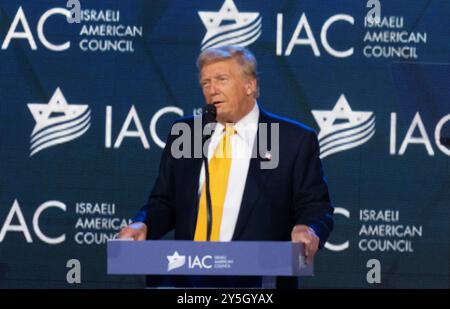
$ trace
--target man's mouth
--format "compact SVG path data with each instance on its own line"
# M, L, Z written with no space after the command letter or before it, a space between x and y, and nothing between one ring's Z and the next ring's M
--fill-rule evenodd
M221 100L215 100L212 102L214 105L217 105L225 102Z

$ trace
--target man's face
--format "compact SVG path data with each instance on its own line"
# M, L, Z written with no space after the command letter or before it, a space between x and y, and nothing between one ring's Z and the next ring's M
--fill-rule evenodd
M200 81L203 93L207 104L215 104L217 111L217 121L224 123L234 123L238 121L244 116L251 111L255 103L254 94L256 90L256 80L250 77L246 77L237 61L233 59L228 59L211 63L204 66L201 71Z

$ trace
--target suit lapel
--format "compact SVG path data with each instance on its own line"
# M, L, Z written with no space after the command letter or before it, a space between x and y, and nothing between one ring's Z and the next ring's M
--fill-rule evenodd
M185 188L186 195L185 198L186 204L186 208L184 213L186 217L184 219L189 223L187 233L187 239L194 239L194 236L197 219L199 198L198 195L199 185L199 181L200 173L202 165L202 158L196 158L194 149L195 145L195 134L199 134L195 130L195 123L191 128L193 131L192 138L191 142L194 147L192 147L192 154L193 159L187 159L184 167L184 171L182 174L183 178L179 180ZM190 178L193 181L189 181Z
M202 164L202 159L194 159L186 161L189 162L184 174L187 177L183 180L186 185L185 193L186 191L186 201L190 201L190 204L187 205L186 212L187 217L186 218L187 222L189 222L189 235L190 239L194 239L195 228L197 220L198 206L198 195L199 177ZM190 182L186 180L191 176L189 175L193 175L193 180Z
M259 154L259 148L257 148L256 158L251 158L248 172L243 196L237 221L233 236L233 240L239 239L240 236L245 229L249 218L253 209L257 203L262 194L262 185L265 181L266 174L265 170L261 169L261 158ZM266 114L260 106L260 112L258 124L267 123L269 132L270 132L270 118ZM259 136L260 132L258 126L258 129L253 148L254 147L259 147ZM270 133L269 134L269 141L270 139Z

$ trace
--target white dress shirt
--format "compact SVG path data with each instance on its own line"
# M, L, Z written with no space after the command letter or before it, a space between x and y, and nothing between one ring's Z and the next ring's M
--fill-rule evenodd
M253 147L258 127L259 112L259 108L256 102L253 109L245 116L234 125L236 132L231 138L232 152L232 157L231 164L223 210L222 219L220 230L219 241L231 241L233 236L241 204L245 186ZM225 132L223 124L217 123L216 129L212 135L208 150L208 162L213 155ZM205 173L204 164L202 164L199 180L199 201L205 178Z

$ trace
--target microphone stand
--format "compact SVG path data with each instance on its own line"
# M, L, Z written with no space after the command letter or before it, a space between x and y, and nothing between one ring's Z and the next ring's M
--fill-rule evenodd
M205 240L210 241L211 234L212 230L212 206L210 190L210 183L209 168L209 164L207 156L203 153L202 157L205 168L205 179L206 199L206 206L207 214L206 212L207 218L207 236Z
M206 240L210 241L211 237L212 227L212 206L210 189L210 185L209 164L207 154L204 153L204 145L207 140L212 134L208 135L202 137L202 158L205 168L205 184L207 220L207 235ZM210 123L216 122L216 106L212 105L206 105L203 110L203 128ZM207 150L209 148L209 144L208 146Z

